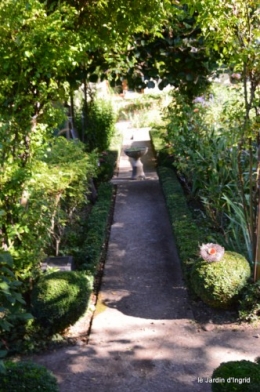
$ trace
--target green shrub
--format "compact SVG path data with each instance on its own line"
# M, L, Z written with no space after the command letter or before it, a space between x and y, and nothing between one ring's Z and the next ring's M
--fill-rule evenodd
M112 203L113 189L113 185L106 183L102 183L98 189L98 199L91 211L88 220L86 230L86 239L82 247L81 251L78 255L76 259L76 263L79 268L90 271L94 273L99 262L102 254L104 244L106 239L107 233L107 227Z
M84 140L87 146L88 151L92 151L96 149L100 152L107 150L110 144L112 138L115 132L115 114L111 102L103 99L94 99L89 105L87 121L85 133Z
M74 323L83 315L87 307L89 299L93 286L93 278L85 275L84 273L77 271L59 271L41 277L33 289L31 299L32 309L32 313L43 327L49 328L52 333L60 332Z
M182 94L177 90L173 91L173 99L165 112L166 126L165 139L171 148L174 159L174 166L179 174L184 178L192 195L200 198L203 202L205 211L216 229L224 233L227 240L229 249L245 255L249 261L253 262L253 239L254 228L253 222L249 223L245 217L252 215L252 210L256 209L253 189L255 185L253 179L256 175L255 170L257 166L257 155L254 146L249 147L244 134L241 92L232 86L224 86L218 83L213 83L211 88L210 95L204 94L202 98L202 102L190 101L187 96Z
M212 391L215 392L258 392L260 383L260 366L253 362L245 360L239 361L232 361L220 364L218 368L213 371L212 378L217 380L221 382L216 382L212 383Z
M20 291L21 282L18 281L13 272L14 264L13 259L9 252L0 251L0 334L11 330L15 321L20 320L18 321L29 319L33 317L29 314L25 313L25 302ZM1 349L1 343L0 346Z
M97 170L97 153L86 154L84 143L74 140L69 141L62 137L55 137L40 148L31 164L30 168L25 171L27 173L24 179L22 175L23 170L16 168L6 170L3 177L1 174L0 184L4 181L5 185L0 191L0 211L1 229L6 233L4 239L14 260L13 271L23 284L21 292L26 293L30 288L30 280L38 275L39 262L45 258L44 252L52 245L58 254L58 246L64 234L64 227L74 219L77 211L86 204L86 193L89 181L95 174ZM12 219L8 219L8 210L12 211ZM13 186L17 188L14 192Z
M242 289L246 284L251 272L248 261L241 255L234 252L229 252L227 251L219 262L211 262L211 263L201 260L194 264L191 274L191 280L192 286L196 294L207 304L213 307L225 309L235 304L238 299L238 295Z
M174 161L172 151L173 153L173 149L166 141L166 132L165 127L158 127L158 125L155 129L155 127L150 131L150 135L152 143L156 157L158 165L163 166L168 166L172 168L173 167L173 163Z
M252 322L257 321L258 321L260 317L260 281L259 281L255 283L249 283L245 287L242 292L241 299L239 302L239 315L242 321L243 320Z
M167 208L169 213L175 239L182 264L184 275L189 279L191 265L197 260L198 254L198 246L202 239L198 228L194 222L190 211L185 199L182 188L173 170L169 168L158 166L158 172L166 202Z
M115 170L118 157L118 152L115 150L111 151L111 150L106 151L108 152L103 152L100 154L99 161L99 165L97 173L97 178L95 182L98 183L110 181L113 176Z
M0 381L0 392L58 392L57 381L53 374L44 367L40 365L30 362L18 362L16 363L8 361L5 364L5 373L1 374Z

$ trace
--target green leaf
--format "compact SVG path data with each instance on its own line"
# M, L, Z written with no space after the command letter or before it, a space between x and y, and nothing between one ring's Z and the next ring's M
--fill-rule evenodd
M13 260L11 254L8 252L0 252L0 262L3 263L4 263L11 267L13 266Z
M0 282L0 287L1 291L6 292L4 293L9 294L9 285L5 282Z
M187 75L186 73L186 80L189 81L193 81L193 79L194 79L192 74L188 73Z

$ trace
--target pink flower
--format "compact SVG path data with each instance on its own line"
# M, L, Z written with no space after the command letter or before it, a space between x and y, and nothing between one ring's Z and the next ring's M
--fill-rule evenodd
M221 246L217 244L209 243L207 244L202 244L202 246L200 246L200 255L205 261L209 262L213 262L220 261L224 255L225 251L225 249Z

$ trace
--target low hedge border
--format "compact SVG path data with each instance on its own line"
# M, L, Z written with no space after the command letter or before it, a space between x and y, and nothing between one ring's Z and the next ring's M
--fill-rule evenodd
M109 223L115 190L114 186L109 183L102 183L98 189L98 198L89 215L86 227L85 240L79 253L76 258L75 262L78 269L89 271L94 275L100 262L108 234L107 228Z
M202 236L197 225L193 221L192 215L186 202L182 188L173 170L167 167L159 166L157 169L165 199L175 239L182 265L184 276L189 287L190 287L190 274L192 265L198 260L198 247L202 242Z
M150 130L150 136L153 149L156 156L158 164L157 170L161 185L164 195L172 227L173 233L177 247L182 267L183 274L187 285L191 292L194 292L191 286L190 277L192 266L198 259L198 255L199 245L203 243L203 235L194 221L192 214L187 204L183 190L171 163L167 157L168 153L164 143L162 143L162 131L158 130Z

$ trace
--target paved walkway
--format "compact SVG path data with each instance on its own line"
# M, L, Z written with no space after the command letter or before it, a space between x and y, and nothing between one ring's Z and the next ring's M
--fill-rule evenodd
M58 352L39 357L37 361L45 365L54 372L60 382L60 392L211 392L211 384L198 382L198 377L211 377L212 372L222 361L241 359L253 360L260 352L258 348L259 340L254 332L245 335L244 331L219 330L203 331L196 326L187 299L187 294L182 278L179 261L163 196L154 166L154 161L147 129L133 130L123 127L125 147L141 145L149 148L148 154L143 158L146 180L131 181L131 166L128 158L122 153L119 174L114 180L118 187L115 207L114 220L111 230L108 253L101 290L92 326L88 345L64 348Z

